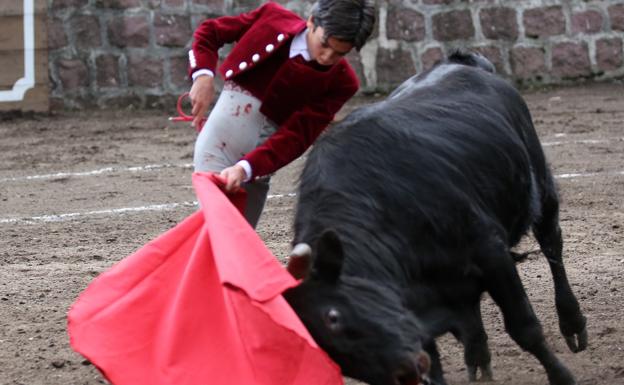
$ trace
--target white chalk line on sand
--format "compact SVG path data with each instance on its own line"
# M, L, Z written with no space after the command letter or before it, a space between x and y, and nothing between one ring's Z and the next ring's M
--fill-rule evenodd
M5 224L29 224L53 222L59 222L76 219L82 217L88 217L114 215L154 211L169 211L184 207L198 207L198 201L187 201L189 202L160 204L136 207L79 212L51 215L45 215L29 217L15 218L0 218L0 225ZM608 175L613 176L624 176L624 171L616 172L575 173L554 175L558 179L570 179ZM274 194L266 196L268 200L276 199L297 197L297 193L287 193L285 194Z
M178 203L157 204L146 206L124 208L60 214L54 215L45 215L22 218L0 218L0 224L36 223L57 222L75 219L81 217L85 217L114 215L152 211L170 211L182 207L197 206L197 202L184 202ZM63 172L48 174L6 178L0 178L0 183L7 182L36 180L59 179L74 177L83 177L94 176L108 173L139 172L145 172L169 168L181 168L188 169L194 166L190 164L156 164L141 166L119 167L109 167L83 172ZM554 175L558 179L570 179L599 176L617 176L624 175L624 171L611 172L571 173ZM554 146L566 144L592 144L607 143L613 141L624 140L624 138L615 138L597 140L591 139L585 140L542 142L542 146ZM296 197L295 193L281 194L269 195L267 199L278 199L288 197Z
M35 216L27 218L10 218L0 219L0 224L21 223L52 222L59 222L67 220L76 219L80 217L121 214L136 212L153 211L170 211L182 207L189 207L196 206L198 202L184 202L180 203L161 204L135 207L90 211L79 213L81 212Z
M169 164L157 164L141 166L121 167L122 168L109 167L83 172L62 172L49 174L25 176L20 177L0 178L0 183L22 181L56 179L61 179L73 177L80 177L95 176L107 173L140 172L144 172L169 168L181 168L188 169L194 166L190 164L181 164L177 165Z
M78 212L61 214L45 215L22 218L0 218L0 224L27 224L56 222L60 222L77 219L81 217L86 217L105 216L132 213L155 211L159 212L170 211L180 208L187 207L198 207L198 201L186 201L188 202L177 203L159 204L144 206L113 209L86 211L88 212ZM297 193L289 193L285 194L278 194L268 195L266 199L278 199L288 197L295 197Z
M139 172L146 172L163 169L172 168L193 169L193 163L187 163L185 164L155 164L140 166L118 167L107 167L89 171L79 172L63 172L47 174L13 177L0 178L0 183L25 181L36 180L63 179L73 177L84 177L95 176L108 173ZM624 137L616 137L614 138L561 141L541 142L542 146L547 147L571 144L594 144L609 143L615 141L624 141ZM556 134L555 137L565 137L567 134ZM578 174L568 174L575 175L586 176Z
M541 142L542 147L548 147L564 145L573 144L599 144L610 143L616 141L624 141L624 137L615 137L617 138L597 139L574 140L564 141L559 141Z
M615 172L604 172L582 173L577 173L559 174L555 175L555 178L560 179L568 179L579 178L599 176L617 176L624 175L624 171L619 171Z

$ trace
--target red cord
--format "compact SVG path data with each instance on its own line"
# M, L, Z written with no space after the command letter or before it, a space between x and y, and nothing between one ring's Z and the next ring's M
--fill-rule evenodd
M173 117L169 117L169 121L179 122L181 121L188 122L192 122L194 118L192 115L187 115L184 111L182 107L182 103L185 98L189 97L189 92L184 92L178 99L177 104L177 108L178 116ZM199 128L196 127L196 132L200 132L203 127L204 123L206 122L207 118L203 117L200 121Z

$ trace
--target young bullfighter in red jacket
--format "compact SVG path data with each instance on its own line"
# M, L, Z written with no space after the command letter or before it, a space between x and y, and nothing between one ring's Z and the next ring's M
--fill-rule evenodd
M269 186L269 175L298 157L309 147L332 120L334 115L360 86L356 75L344 57L353 48L360 49L372 32L375 19L374 0L318 0L307 20L271 1L246 14L209 19L202 23L194 33L194 41L189 56L193 85L190 92L193 107L194 125L198 125L214 98L213 78L218 58L218 49L227 43L237 42L219 69L225 80L222 92L196 141L194 157L195 170L218 172L227 180L226 190L235 190L243 183L249 194L245 216L254 228L264 205Z

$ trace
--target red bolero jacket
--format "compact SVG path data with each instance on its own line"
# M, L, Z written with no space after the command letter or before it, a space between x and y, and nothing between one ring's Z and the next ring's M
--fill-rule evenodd
M289 59L277 71L263 97L260 111L279 126L278 130L263 143L242 158L250 163L254 177L270 174L302 155L332 120L335 114L355 93L359 87L357 76L345 58L324 72L306 65L297 65L296 61ZM227 43L237 42L218 70L225 79L235 81L239 74L250 71L274 52L283 44L290 42L294 36L305 28L305 20L275 3L270 2L250 12L237 16L226 16L205 21L195 30L192 48L191 73L200 69L209 69L215 72L218 59L218 49Z

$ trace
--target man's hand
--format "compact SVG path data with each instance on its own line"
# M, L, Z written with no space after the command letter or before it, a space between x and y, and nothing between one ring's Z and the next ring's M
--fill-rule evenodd
M239 165L236 165L223 169L219 175L225 179L226 183L224 188L226 192L233 192L237 191L242 183L246 177L245 171L243 167Z
M207 75L203 75L196 78L189 93L190 99L192 106L193 125L197 130L201 130L200 124L213 100L215 92L214 87L214 77Z

